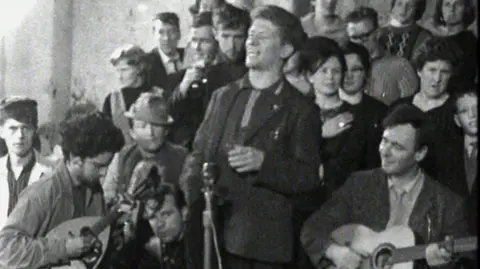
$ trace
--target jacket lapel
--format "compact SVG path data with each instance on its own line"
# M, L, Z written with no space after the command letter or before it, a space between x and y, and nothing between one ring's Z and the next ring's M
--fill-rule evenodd
M422 188L416 201L409 220L409 225L413 230L420 231L425 231L425 234L421 234L419 235L428 242L432 234L429 230L435 222L435 215L433 211L433 203L435 203L435 194L436 186L432 183L433 179L432 179L427 175L425 175L425 180ZM425 237L422 235L426 235Z
M208 144L206 160L210 160L215 154L219 146L220 141L231 109L233 105L241 90L242 79L240 79L231 84L228 90L222 92L218 91L219 96L217 98L215 106L215 113L213 113L212 118L209 122L210 126L207 128L210 132L211 138Z
M161 57L157 48L154 48L153 51L153 56L154 54L153 61L153 66L155 66L159 69L154 70L155 73L154 76L160 76L162 77L167 75L167 73L164 65L162 61Z
M255 106L254 113L251 118L245 134L239 143L242 144L246 144L266 123L271 118L284 110L285 103L289 94L288 84L284 80L276 90L274 95L264 99L264 103L260 106Z

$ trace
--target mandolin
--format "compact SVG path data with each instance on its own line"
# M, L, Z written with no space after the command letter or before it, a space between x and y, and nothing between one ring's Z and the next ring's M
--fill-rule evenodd
M413 269L413 261L419 260L425 258L425 251L428 245L415 245L415 237L413 232L410 228L402 226L393 227L378 233L363 225L350 224L342 226L334 231L331 236L333 241L341 245L348 246L359 253L369 253L368 257L364 259L361 265L360 269ZM455 254L477 250L477 236L455 239L438 243L449 252Z
M64 222L50 231L46 237L49 238L67 238L71 236L76 236L80 235L85 236L91 235L95 238L95 242L91 251L78 259L72 259L65 264L61 264L50 267L52 269L98 269L100 264L103 259L108 246L111 234L110 226L118 220L124 213L119 210L120 203L117 203L105 216L93 217L81 217ZM155 192L158 182L158 175L155 167L152 168L146 179L141 182L134 182L139 184L132 188L128 190L133 200L142 200L152 196Z

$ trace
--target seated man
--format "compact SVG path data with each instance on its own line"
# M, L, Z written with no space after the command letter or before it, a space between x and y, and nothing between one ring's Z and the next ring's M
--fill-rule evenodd
M302 242L313 264L318 268L332 263L339 268L358 268L362 255L369 255L361 248L364 243L360 242L359 247L352 248L334 243L331 239L331 232L345 224L363 224L376 232L396 226L409 226L421 242L429 244L426 250L426 265L423 259L419 264L426 266L435 266L449 263L452 255L435 242L444 240L445 236L461 236L466 234L467 230L466 214L463 200L458 196L428 176L419 166L419 162L426 156L429 127L425 114L411 104L396 106L383 121L384 130L379 149L381 157L381 168L352 174L345 184L318 210L305 222L301 237Z
M0 229L1 229L17 202L19 194L28 185L38 180L43 175L52 171L47 161L34 150L34 142L38 124L37 101L23 97L11 97L3 99L0 103L0 137L4 139L7 151L6 155L0 158Z
M124 192L131 183L131 179L136 169L144 170L156 165L161 182L177 183L187 154L186 149L182 147L166 141L166 137L173 122L173 118L167 113L167 104L164 98L150 93L143 93L131 107L129 111L125 114L129 119L130 129L130 134L135 143L126 146L115 156L109 168L103 184L104 194L107 205L112 204L117 194Z
M46 237L48 233L61 224L69 220L86 216L100 216L105 214L105 208L99 179L104 176L114 153L121 149L124 143L122 132L116 128L107 116L98 112L75 117L63 123L61 134L62 138L61 146L65 157L63 162L57 167L52 174L32 184L25 189L20 196L4 227L0 232L0 268L32 269L43 268L49 268L59 263L64 263L73 258L77 258L91 249L94 240L89 236Z
M188 269L196 269L202 262L202 254L201 250L203 241L199 238L194 241L187 221L188 215L188 209L183 192L175 185L167 183L162 183L153 197L146 199L145 206L142 217L137 223L138 231L133 230L133 225L126 224L123 230L125 237L126 243L121 253L123 257L131 256L128 268L137 269L175 268ZM128 212L128 208L122 209Z

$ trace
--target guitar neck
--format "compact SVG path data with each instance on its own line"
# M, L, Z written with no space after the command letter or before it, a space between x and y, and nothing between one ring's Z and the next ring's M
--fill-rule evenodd
M408 262L408 261L424 259L425 257L425 251L428 245L419 245L410 247L395 249L392 254L393 254L390 263L394 264L399 263ZM460 253L465 252L472 251L477 249L477 237L467 237L465 238L457 239L453 240L453 246L452 253Z
M90 227L91 231L96 235L99 235L106 228L111 224L117 220L123 213L117 210L117 206L114 206L105 217L101 218L100 220Z

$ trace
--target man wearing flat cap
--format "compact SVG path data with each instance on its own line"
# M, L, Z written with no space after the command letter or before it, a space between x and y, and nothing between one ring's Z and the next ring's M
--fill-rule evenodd
M163 182L177 184L178 180L187 152L185 148L166 141L166 137L169 131L170 126L174 121L167 111L167 103L163 97L150 93L142 93L136 101L124 115L129 119L130 129L130 134L134 141L133 144L125 146L120 152L116 154L109 168L103 184L105 198L107 205L113 201L118 193L124 192L129 185L135 180L132 176L134 171L142 168L149 169L155 165ZM141 170L137 173L141 174Z
M6 98L0 101L0 136L5 142L7 149L7 154L0 158L0 229L3 228L5 221L17 202L20 192L29 184L36 181L43 175L51 171L51 169L45 160L34 150L33 145L38 123L37 102L28 98L19 96Z

